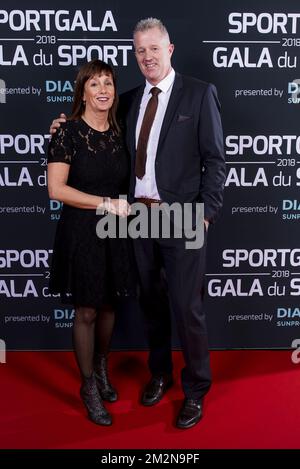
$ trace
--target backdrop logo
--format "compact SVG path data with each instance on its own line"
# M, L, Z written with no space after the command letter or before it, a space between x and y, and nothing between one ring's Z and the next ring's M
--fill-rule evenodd
M52 199L49 200L50 210L50 219L53 221L57 221L59 220L61 215L61 211L63 204L62 202Z
M53 102L55 103L58 102L64 103L73 101L73 84L69 81L63 81L59 80L55 81L51 80L45 80L45 88L47 95L46 101L50 103Z
M75 315L75 310L73 309L55 309L54 312L54 316L55 320L73 320Z
M0 25L2 31L15 32L26 31L26 39L11 39L20 42L12 48L12 44L0 44L0 65L9 67L14 66L21 66L52 67L56 65L63 66L77 66L78 61L89 61L96 58L109 62L116 66L120 65L127 66L129 53L133 51L132 38L119 38L118 29L112 10L103 11L100 16L91 10L78 10L74 11L68 10L19 10L0 10ZM69 32L75 32L77 37L69 38ZM91 32L94 37L87 37L86 32ZM23 46L23 41L30 41L30 45L26 42ZM108 32L111 37L106 37ZM32 36L28 37L27 33Z
M6 84L4 80L0 79L0 103L6 103Z
M277 326L282 327L299 327L300 325L300 309L297 307L279 307L281 308L277 308L277 312L276 316L278 320L276 324Z
M299 220L300 218L300 202L296 199L286 199L282 201L282 211L284 212L282 215L282 219L287 220Z
M75 310L73 309L54 309L53 313L55 322L55 328L70 328L73 326L73 322L75 315Z
M288 93L290 96L288 99L288 103L291 104L299 104L300 102L300 79L294 79L293 81L288 83Z
M6 344L4 340L0 339L0 363L6 363Z

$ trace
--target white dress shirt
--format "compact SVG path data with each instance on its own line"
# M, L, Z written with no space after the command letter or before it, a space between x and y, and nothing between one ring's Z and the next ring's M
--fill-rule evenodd
M145 174L142 179L136 178L135 197L145 197L153 199L160 199L156 183L155 172L155 161L159 138L163 121L171 93L175 77L175 73L174 69L171 69L170 73L160 82L155 86L161 90L158 96L158 105L154 120L151 129L148 141L147 150L147 156ZM139 114L136 127L136 148L146 107L151 95L150 91L153 86L146 79L146 84L140 106Z

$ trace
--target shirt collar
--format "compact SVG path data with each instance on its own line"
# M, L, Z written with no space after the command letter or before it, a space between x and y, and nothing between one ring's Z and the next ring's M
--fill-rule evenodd
M170 87L172 86L175 79L175 72L173 68L172 68L169 74L161 81L155 86L160 89L163 93L167 93ZM145 91L144 89L144 94L149 94L151 89L154 85L150 83L146 80Z

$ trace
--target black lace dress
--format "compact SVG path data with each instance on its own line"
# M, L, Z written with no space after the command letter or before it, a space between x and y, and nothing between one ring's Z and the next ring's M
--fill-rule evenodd
M53 252L49 286L52 293L60 293L63 303L98 308L106 302L113 302L116 297L135 295L135 278L130 240L126 239L113 238L100 239L96 232L96 226L102 215L96 215L96 210L82 209L72 207L64 204L56 233ZM89 194L117 198L121 194L126 194L129 174L129 159L125 150L122 137L117 135L110 129L104 132L99 132L93 129L81 119L77 121L68 121L60 127L51 140L48 150L48 162L62 162L70 165L67 185Z

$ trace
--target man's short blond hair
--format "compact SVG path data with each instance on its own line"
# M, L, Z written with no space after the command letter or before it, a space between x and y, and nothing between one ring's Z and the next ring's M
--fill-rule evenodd
M150 18L143 19L138 22L135 27L133 33L134 37L136 33L140 32L144 32L150 29L154 28L158 28L163 35L167 36L170 41L169 34L166 27L165 26L160 19L149 17Z

